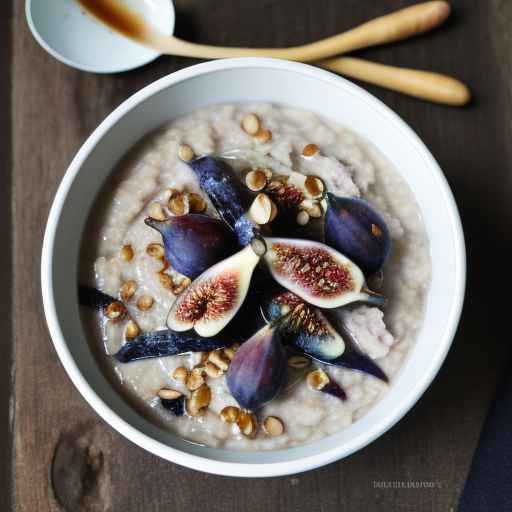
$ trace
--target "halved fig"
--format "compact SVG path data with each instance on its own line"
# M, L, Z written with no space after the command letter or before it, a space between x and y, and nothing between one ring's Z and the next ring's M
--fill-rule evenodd
M328 192L327 197L328 208L325 217L325 239L327 244L344 254L353 261L368 275L379 271L385 263L391 249L391 240L388 228L380 214L365 201L357 198L345 197L340 197Z
M147 225L157 230L161 234L164 245L166 258L173 268L180 273L194 279L214 264L224 259L237 250L237 242L233 231L223 222L217 219L200 214L188 214L169 218L163 221L159 221L149 217L144 220Z
M363 301L382 305L384 298L365 288L365 278L361 270L353 262L337 251L322 243L306 240L279 238L264 238L267 245L267 251L264 258L272 275L280 285L299 296L305 301L316 306L324 308L334 308L358 301Z
M333 327L321 310L306 303L294 293L285 291L276 295L261 308L266 319L275 322L282 317L281 328L286 333L284 338L293 338L293 344L312 357L328 359L334 359L342 355L345 350L345 343L343 339Z
M281 342L280 333L277 324L268 324L257 332L239 348L230 364L227 376L227 384L231 394L242 408L249 410L256 410L276 397L286 382L287 359L286 354Z
M327 317L327 312L323 312L305 302L298 296L290 292L281 291L264 300L261 307L262 313L267 322L275 322L282 317L281 331L284 342L298 349L305 354L323 363L364 372L388 383L388 378L381 368L358 348L357 342L347 328L340 322Z
M193 281L183 294L178 297L171 308L166 324L174 331L186 331L193 328L200 336L211 337L220 332L231 320L236 314L242 305L247 294L252 275L260 257L255 251L263 250L259 245L264 243L260 240L255 240L252 244L235 254L211 267Z
M221 217L235 232L241 246L246 246L259 232L246 214L253 200L252 196L228 163L224 160L210 156L206 156L187 162L198 178L200 186L208 196Z

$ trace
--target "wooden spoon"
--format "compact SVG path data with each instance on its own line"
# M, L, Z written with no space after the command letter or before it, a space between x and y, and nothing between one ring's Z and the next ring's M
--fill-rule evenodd
M450 6L446 1L436 0L418 4L372 20L343 33L305 45L285 48L244 48L213 46L188 42L173 36L162 35L156 28L147 24L142 17L118 0L79 0L82 6L99 19L124 35L163 53L178 56L208 59L239 57L269 57L308 62L323 59L362 48L405 39L430 30L442 24L450 14Z
M418 4L372 20L343 33L305 45L285 48L239 48L204 45L188 42L173 36L167 36L160 33L153 27L148 25L143 18L117 0L78 0L90 13L122 34L162 53L178 56L209 59L250 56L279 58L307 62L312 62L366 47L402 40L428 31L442 24L450 14L450 6L446 1L436 0ZM438 74L399 68L366 62L361 59L327 59L317 64L345 75L435 102L453 105L462 105L469 101L470 93L465 85L453 78Z
M471 95L469 88L457 79L443 74L380 64L356 58L342 57L315 62L316 65L343 75L422 99L437 103L453 106L463 106L469 102Z

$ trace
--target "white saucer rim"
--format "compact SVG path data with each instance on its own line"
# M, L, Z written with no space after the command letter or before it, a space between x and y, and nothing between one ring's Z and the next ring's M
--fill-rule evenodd
M152 62L163 54L156 52L152 52L148 59L142 60L136 64L122 67L114 67L110 68L106 67L101 69L81 64L66 58L55 49L49 45L39 32L33 19L31 10L32 0L26 0L25 5L25 11L27 22L32 34L39 45L48 53L58 61L80 71L84 71L99 74L108 74L121 73L136 69ZM175 26L175 8L172 0L168 0L169 7L170 21L171 26L169 34L173 34ZM118 37L125 37L121 35Z

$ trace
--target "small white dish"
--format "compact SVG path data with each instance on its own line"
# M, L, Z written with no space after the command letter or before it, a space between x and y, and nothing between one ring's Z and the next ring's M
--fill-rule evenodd
M42 47L55 58L67 65L85 71L100 73L115 73L125 71L142 66L156 59L160 54L119 34L86 12L77 0L26 0L26 15L28 24L35 38ZM123 0L126 4L165 34L172 35L175 23L175 15L174 6L171 0Z
M87 140L72 161L60 185L50 212L44 239L41 267L43 303L50 334L59 357L72 381L96 412L115 429L141 447L165 459L193 469L222 475L248 477L276 476L300 472L319 467L347 456L371 442L395 424L418 400L437 373L449 349L459 321L465 290L465 245L458 211L445 177L431 154L415 133L386 106L361 88L338 76L311 66L280 60L251 58L220 60L196 65L169 75L149 85L129 98L108 116ZM432 280L426 303L425 318L405 363L392 382L389 392L362 417L345 429L323 439L290 449L261 452L247 452L213 448L190 443L157 426L138 413L113 388L100 369L90 349L80 318L77 294L77 280L81 238L87 215L99 190L115 165L136 142L162 124L212 104L244 101L283 104L315 112L349 127L373 143L393 165L410 187L419 205L429 239L432 264Z

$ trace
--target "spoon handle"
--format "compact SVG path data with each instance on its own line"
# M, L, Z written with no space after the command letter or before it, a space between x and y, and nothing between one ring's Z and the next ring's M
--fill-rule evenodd
M469 102L470 92L467 86L458 80L446 75L430 72L384 65L354 58L342 57L344 58L335 58L317 62L315 64L326 69L357 79L422 99L437 103L454 106L461 106Z
M164 36L153 31L146 32L143 42L158 49L163 53L181 56L208 59L255 56L262 57L270 57L307 62L323 59L362 48L388 43L408 38L428 31L442 24L450 14L450 5L444 0L435 0L418 4L374 19L345 32L310 44L286 48L241 48L204 45L188 42L175 37Z

